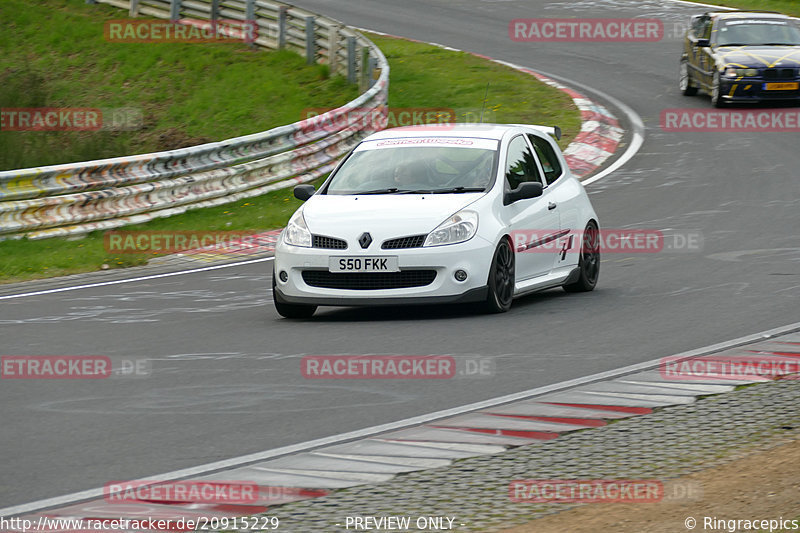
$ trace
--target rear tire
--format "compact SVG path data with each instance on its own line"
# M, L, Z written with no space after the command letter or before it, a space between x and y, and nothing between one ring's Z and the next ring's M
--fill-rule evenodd
M698 88L693 85L691 76L687 60L683 59L680 63L679 87L683 95L688 96L693 96L697 94Z
M500 313L507 312L512 306L515 281L515 261L514 252L508 239L504 237L498 245L495 251L491 265L488 280L488 293L485 308L488 313Z
M600 259L600 246L599 231L596 223L590 221L587 225L584 231L578 265L579 271L579 278L574 282L569 284L563 285L564 290L571 293L578 292L588 292L593 290L597 283L599 275Z
M285 318L298 319L310 318L315 312L318 306L312 305L283 303L278 301L276 290L276 281L275 274L273 271L272 282L273 303L278 313Z

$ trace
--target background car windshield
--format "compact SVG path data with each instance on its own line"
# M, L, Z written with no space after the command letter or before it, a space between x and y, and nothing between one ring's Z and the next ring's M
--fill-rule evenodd
M785 21L775 20L752 20L748 21L727 21L722 24L718 33L717 42L719 46L734 45L761 45L765 44L780 45L800 45L800 27Z
M358 151L352 154L333 177L326 190L326 194L350 194L397 189L399 191L427 191L448 190L460 187L471 189L475 188L485 190L491 181L496 151L482 148L427 146L429 147L397 147Z

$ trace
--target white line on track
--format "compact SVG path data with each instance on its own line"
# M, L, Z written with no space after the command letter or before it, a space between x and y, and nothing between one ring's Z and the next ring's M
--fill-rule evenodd
M491 61L508 66L517 70L524 68L528 69L563 83L566 86L580 88L586 92L593 93L609 102L620 109L627 117L633 129L631 143L623 154L607 168L588 179L581 181L585 186L600 180L620 168L632 158L639 150L644 142L645 130L644 124L640 116L631 108L619 100L604 92L572 80L541 71L534 67L526 67L494 58L490 58ZM356 27L357 30L369 32L384 36L394 37L393 35L371 29ZM465 51L433 42L426 43L443 49L460 52ZM671 0L677 2L682 2L682 0Z
M215 270L268 261L273 260L273 257L262 258L199 268L187 270L151 275L100 282L57 288L3 296L0 296L0 300L10 299L64 292L82 289L98 287L142 281L181 275Z
M175 471L138 480L147 483L195 477L260 461L372 436L377 434L431 422L435 420L542 395L548 393L576 387L587 383L611 379L624 375L656 368L662 362L660 358L562 382L440 411L314 440ZM41 500L26 504L0 509L0 516L9 517L101 497L105 494L103 488L95 488L58 497ZM701 356L795 331L800 329L800 322L795 323L678 354L674 357L684 359Z
M725 10L734 11L738 8L734 8L723 6L698 2L683 0L667 0L672 2L686 5L691 6L705 7L714 8L721 10Z
M631 123L633 137L628 147L622 155L607 168L595 175L585 180L581 180L585 187L609 175L620 168L632 158L634 157L644 143L645 129L642 119L632 108L607 93L578 82L559 76L544 72L532 67L525 67L512 63L496 60L499 63L515 68L529 68L545 76L560 82L565 86L578 88L585 92L593 94L609 102L621 110Z
M640 116L634 110L624 103L612 96L604 92L578 82L545 72L536 71L541 74L554 79L568 86L579 88L585 92L592 93L609 102L623 112L631 124L633 137L628 147L623 154L608 167L602 171L581 182L586 186L606 177L620 168L636 155L644 142L645 136L645 126Z

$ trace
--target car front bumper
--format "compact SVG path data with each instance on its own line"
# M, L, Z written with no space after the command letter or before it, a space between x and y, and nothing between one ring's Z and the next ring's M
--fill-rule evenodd
M800 100L800 80L772 80L756 79L755 78L738 80L720 79L720 95L723 100L727 102L750 102L773 101ZM798 89L788 90L765 90L765 83L794 83L798 84Z
M430 303L459 303L485 300L487 293L487 282L495 245L477 235L464 243L443 246L388 250L378 248L365 250L357 249L337 250L299 247L286 245L280 237L275 252L274 273L276 277L274 299L283 303L334 306L362 306ZM418 286L395 288L335 288L312 285L317 281L305 279L304 272L310 272L334 284L343 274L328 272L330 257L391 257L397 257L400 271L408 273L416 271L436 271L432 281ZM467 280L456 281L454 274L458 269L467 272ZM347 273L351 280L359 274ZM281 274L288 278L284 282Z

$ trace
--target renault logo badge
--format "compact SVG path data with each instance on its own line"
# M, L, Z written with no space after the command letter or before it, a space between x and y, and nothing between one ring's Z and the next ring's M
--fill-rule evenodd
M358 241L363 250L369 247L372 242L372 238L370 234L371 233L365 232L359 237Z

